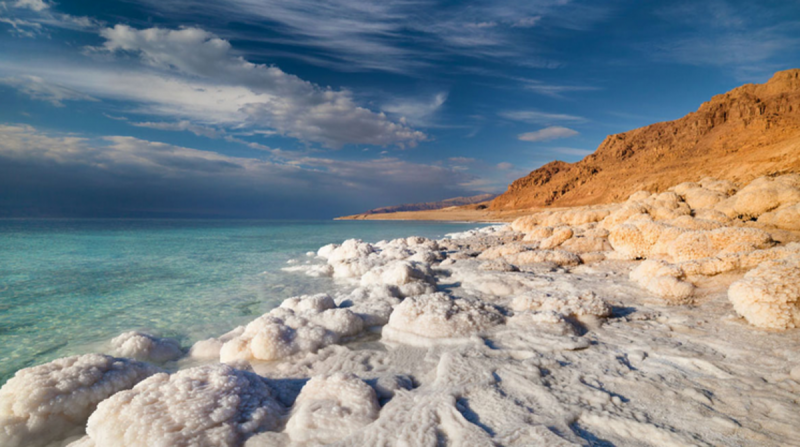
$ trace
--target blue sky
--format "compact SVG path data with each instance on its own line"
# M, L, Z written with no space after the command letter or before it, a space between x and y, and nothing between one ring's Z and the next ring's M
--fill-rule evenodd
M88 1L0 0L0 216L129 217L202 217L325 218L387 205L503 191L509 182L554 159L575 162L593 151L607 135L686 115L710 97L747 82L764 82L776 71L800 66L800 5L792 1L588 1L564 0L486 1L386 0L124 0Z

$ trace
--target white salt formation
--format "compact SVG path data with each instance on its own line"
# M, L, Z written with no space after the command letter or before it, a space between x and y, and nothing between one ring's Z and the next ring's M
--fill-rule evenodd
M0 389L0 445L7 447L30 447L41 446L82 433L87 420L98 404L119 391L128 389L159 370L143 363L96 354L89 354L59 359L45 364L21 370Z
M220 347L220 360L225 363L255 360L269 361L291 356L300 352L314 352L322 347L338 342L341 338L356 335L363 329L363 320L350 310L337 308L332 298L325 294L293 298L284 301L280 306L236 331L236 335L232 337Z
M168 338L161 338L140 332L134 331L130 331L122 334L111 340L113 354L117 356L158 363L162 363L180 358L183 354L179 342L176 340Z
M495 325L502 323L503 318L497 310L483 302L474 300L452 298L443 292L406 299L393 311L383 334L385 339L416 344L428 344L430 339L461 339L485 330Z
M272 396L272 392L266 380L253 373L238 370L225 365L214 365L187 369L171 375L163 373L157 374L142 382L130 390L121 392L102 402L89 419L87 427L88 439L81 440L79 445L88 446L142 447L161 446L202 446L217 447L238 446L255 433L276 428L285 409Z
M744 278L732 284L728 292L728 296L736 312L744 317L752 325L764 328L783 329L800 327L800 256L795 256L779 261L766 261L747 273Z
M353 374L337 373L329 376L318 376L311 379L302 389L294 404L291 416L287 422L285 431L292 441L299 443L328 444L337 441L350 435L377 419L380 409L375 390Z
M467 231L436 241L415 237L370 243L354 240L326 246L285 267L285 271L332 278L330 293L290 298L266 314L219 337L196 342L187 359L172 365L195 368L154 376L123 392L111 387L86 406L80 392L49 385L22 386L12 380L0 392L2 406L5 445L62 444L81 435L81 423L101 399L84 436L73 447L142 445L281 446L342 445L420 446L425 445L499 446L548 445L793 445L800 436L797 396L800 391L800 233L800 175L756 179L747 186L706 178L654 193L640 190L623 203L538 212L505 225ZM165 340L130 332L114 340L119 354L162 362L180 353L159 354ZM46 398L24 399L38 388L54 391L52 403L39 405ZM59 416L74 406L83 419ZM138 362L115 360L134 371ZM21 401L13 419L5 416Z

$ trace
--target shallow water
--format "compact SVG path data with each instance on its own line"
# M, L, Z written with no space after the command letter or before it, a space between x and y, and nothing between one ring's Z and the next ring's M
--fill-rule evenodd
M178 338L186 346L199 339L218 335L267 311L287 297L330 290L331 279L287 274L279 269L290 259L297 258L326 244L358 237L370 242L412 235L440 238L447 233L474 228L477 224L411 222L172 220L0 220L0 385L18 369L68 355L86 352L124 331L138 329Z

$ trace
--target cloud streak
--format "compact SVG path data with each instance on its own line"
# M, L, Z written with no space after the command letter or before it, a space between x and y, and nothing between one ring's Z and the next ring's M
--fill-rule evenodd
M240 39L250 38L272 44L305 47L317 54L296 54L306 62L337 67L341 70L375 70L413 74L445 57L456 55L476 58L528 60L538 50L522 35L526 31L551 28L582 29L607 16L606 9L581 0L513 0L501 2L486 0L453 3L440 0L387 0L379 2L369 2L362 0L219 0L208 2L196 0L177 0L168 2L146 0L152 7L172 16L195 20L224 19L248 24L254 27L268 28L280 36L272 38L239 34Z
M550 140L567 138L575 136L579 134L577 131L567 128L558 126L553 126L544 128L537 131L525 133L518 135L518 139L521 141L533 142L548 141Z
M184 210L191 215L223 215L259 217L319 216L325 213L356 212L365 207L420 200L435 196L442 198L475 192L468 185L476 176L443 166L419 164L386 157L371 160L345 161L280 152L266 153L269 158L232 157L214 152L194 149L124 136L109 136L97 139L44 132L26 125L0 125L0 185L17 185L13 188L0 187L0 210L5 210L6 215L25 214L25 210L50 210L59 215L92 215L97 213L122 216L158 214L162 210ZM60 209L57 200L72 204L74 213Z

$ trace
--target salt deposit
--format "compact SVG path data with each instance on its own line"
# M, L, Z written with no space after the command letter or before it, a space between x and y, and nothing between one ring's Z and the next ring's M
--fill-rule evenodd
M223 344L220 349L220 360L226 363L240 361L258 360L267 361L280 359L304 352L313 352L327 345L338 342L341 338L355 335L364 328L363 320L349 309L337 308L331 296L323 294L319 295L287 299L277 308L250 323Z
M743 316L752 325L765 328L778 329L783 329L800 327L800 257L794 256L783 260L775 261L766 261L746 274L744 278L732 284L728 292L728 296L736 312Z
M142 382L130 390L118 393L101 403L89 419L87 427L88 440L81 440L82 445L129 447L172 446L212 446L217 447L241 445L252 434L273 428L278 425L284 409L272 396L272 390L264 379L255 374L223 365L215 365L192 368L170 375L163 373L157 374Z
M122 334L111 340L113 355L158 363L162 363L180 358L183 354L179 342L173 339L156 337L149 334L135 331L131 331Z
M395 308L384 331L384 338L388 340L426 345L430 343L429 339L450 339L459 340L487 329L502 322L503 318L498 311L485 303L473 300L454 298L443 293L435 293L416 297L408 298Z
M300 443L329 444L352 434L377 419L380 409L375 390L355 375L338 373L328 376L318 376L311 379L302 389L294 404L291 416L287 422L285 431L292 441Z
M43 446L82 432L87 419L101 402L119 391L129 389L158 370L143 363L96 354L88 354L60 359L41 365L21 370L0 389L0 445L7 447L28 447Z
M214 338L195 342L187 358L167 365L184 368L171 375L161 373L130 387L154 371L138 362L100 357L95 361L116 361L132 376L88 399L47 382L63 367L43 365L42 381L10 382L0 392L0 413L8 445L62 443L82 435L81 424L96 405L85 433L73 446L145 445L348 446L487 445L790 445L800 437L800 420L796 402L800 387L800 245L795 221L800 203L800 175L760 178L745 186L708 178L681 184L662 192L638 191L623 203L538 212L505 225L467 231L437 241L414 237L369 243L353 239L323 247L285 266L286 274L331 277L330 293L290 298L266 314ZM179 345L145 334L127 332L112 342L118 354L161 363L180 356ZM75 407L80 417L66 419L44 401ZM25 401L34 389L48 390L42 396Z

